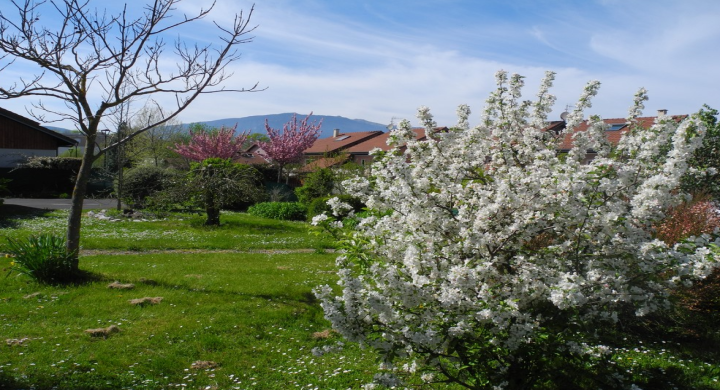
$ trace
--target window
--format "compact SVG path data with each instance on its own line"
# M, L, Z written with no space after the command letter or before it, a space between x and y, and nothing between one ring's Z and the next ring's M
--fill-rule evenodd
M620 124L611 124L607 131L617 131L625 127L627 125L624 123Z

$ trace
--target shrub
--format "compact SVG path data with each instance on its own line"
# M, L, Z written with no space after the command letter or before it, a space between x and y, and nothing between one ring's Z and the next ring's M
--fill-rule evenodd
M259 203L252 206L248 209L248 214L266 218L282 220L304 220L306 217L306 212L307 210L305 206L298 202L262 202L264 203Z
M719 211L715 203L711 201L711 196L702 194L695 196L691 201L683 203L671 209L668 213L667 217L656 227L655 236L669 245L677 243L691 236L698 236L712 233L714 229L720 227L720 216Z
M718 121L718 110L710 107L706 104L698 113L700 119L706 127L706 134L701 147L695 150L692 157L688 162L690 168L683 178L681 184L681 189L689 193L698 192L703 192L708 194L716 200L720 201L720 124Z
M8 190L7 186L10 181L9 179L4 178L0 178L0 196L1 196L5 195L8 191ZM4 205L4 199L0 198L0 205Z
M198 163L193 163L188 176L188 180L185 184L190 196L196 202L204 207L207 215L206 225L220 225L220 210L238 202L253 203L263 198L264 194L262 186L262 176L257 170L248 165L233 163L230 159L210 158Z
M327 203L327 201L335 197L339 198L340 201L351 206L354 212L360 212L365 206L359 198L344 194L343 195L331 196L327 196L315 199L308 205L307 212L308 219L325 212L329 214L332 212L331 208ZM347 210L338 217L343 218L347 216L350 210Z
M82 162L82 158L66 157L33 156L29 158L20 168L37 169L42 169L63 170L77 172L80 168Z
M324 197L330 195L335 185L336 177L332 170L328 168L322 168L310 173L304 181L304 185L295 189L296 194L299 202L308 205L317 198Z
M146 207L146 198L157 192L165 189L169 186L170 182L179 175L173 171L153 166L141 166L127 171L124 178L122 192L122 197L124 202L136 208L142 208Z
M18 240L7 238L7 243L3 249L12 260L9 272L15 271L27 275L41 283L49 284L64 283L72 281L78 277L78 266L76 253L67 252L65 238L48 234L43 234L36 236L31 236L24 240Z
M689 286L682 286L672 290L672 296L677 304L669 316L673 320L671 326L685 335L694 336L705 334L715 331L718 318L720 314L720 270L717 269L704 280ZM711 201L712 197L706 193L695 196L691 201L683 203L671 209L666 217L656 228L656 237L669 245L673 245L690 237L713 233L716 228L720 227L720 216L716 203Z
M360 197L369 207L365 216L356 215L354 228L329 216L317 216L312 220L340 238L342 253L337 260L340 291L328 285L315 289L326 317L342 336L378 352L382 371L375 378L379 385L400 388L451 382L470 389L609 388L631 388L630 378L608 347L618 335L618 327L668 306L669 288L703 278L716 267L720 241L705 236L670 247L652 236L653 228L684 195L678 188L691 154L702 142L703 125L695 115L680 122L662 117L646 130L637 123L647 95L641 89L627 118L630 128L615 147L607 140L607 125L600 117L582 115L599 87L599 82L589 82L559 137L572 137L572 147L564 158L557 156L558 141L544 130L554 98L548 90L555 75L548 73L534 102L521 100L523 76L497 73L498 88L490 95L478 126L469 127L467 106L458 107L458 128L417 141L409 121L404 120L388 135L393 150L375 156L370 175L343 183L349 193ZM426 107L421 107L417 114L429 134L436 125ZM587 131L575 131L586 119ZM586 163L589 149L598 155ZM351 208L334 201L334 209Z

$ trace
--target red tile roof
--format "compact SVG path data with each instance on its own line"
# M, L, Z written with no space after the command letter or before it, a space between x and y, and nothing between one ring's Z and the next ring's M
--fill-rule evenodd
M339 134L338 137L331 137L319 139L309 148L304 151L304 154L318 154L331 153L346 149L358 143L383 134L383 132L378 130L379 131L359 132L352 132Z
M328 168L337 165L339 165L347 161L349 157L346 153L338 156L332 157L328 157L320 158L316 160L310 162L300 168L299 171L303 173L312 172L318 169L324 168Z
M572 149L572 135L577 132L588 130L588 121L584 121L572 132L568 132L564 137L559 147L560 150L566 151ZM606 131L607 138L612 144L616 145L623 134L630 130L630 126L625 126L617 130L610 130ZM656 117L640 117L636 119L638 125L643 128L649 128L655 123ZM625 124L628 120L625 118L613 118L609 119L603 119L604 122L609 125L618 125ZM686 115L674 115L670 117L675 121L679 122L688 116Z
M347 149L346 151L352 154L366 154L370 151L376 148L379 148L386 151L392 149L387 143L390 133L388 132L355 145ZM417 140L422 140L426 139L425 128L413 128ZM434 129L435 132L446 131L447 127L439 127Z

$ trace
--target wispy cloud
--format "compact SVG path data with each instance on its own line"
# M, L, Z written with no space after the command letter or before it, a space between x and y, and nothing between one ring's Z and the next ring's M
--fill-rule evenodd
M227 82L230 88L246 87L258 82L268 90L250 94L215 94L202 97L180 116L186 122L294 111L343 116L387 123L393 118L414 118L415 109L422 104L431 107L439 123L453 125L456 105L469 103L478 117L487 95L493 88L493 75L499 68L527 76L526 98L532 98L545 69L558 72L554 93L559 96L554 116L559 116L565 105L574 103L588 80L599 79L603 85L591 111L606 117L624 117L635 91L641 86L650 89L649 109L667 108L672 113L693 113L705 103L720 108L720 80L715 76L720 50L720 2L710 0L634 2L607 0L591 2L567 2L444 0L361 1L341 2L326 0L265 0L257 4L252 24L257 24L254 42L240 47L243 57L229 68L235 75ZM221 0L211 19L227 24L236 12L250 9L251 1ZM188 35L197 39L213 39L214 34L199 28ZM179 12L195 9L195 2L185 2ZM15 107L28 103L20 100Z

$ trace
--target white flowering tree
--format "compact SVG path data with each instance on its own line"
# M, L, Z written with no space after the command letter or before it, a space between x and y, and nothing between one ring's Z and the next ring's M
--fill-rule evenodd
M385 362L375 381L388 387L426 382L452 382L470 389L589 388L616 388L623 379L602 363L612 352L604 344L619 321L645 315L666 306L669 289L711 273L719 247L712 237L702 237L670 247L653 237L652 227L669 207L685 198L677 189L688 158L703 139L704 127L694 115L679 123L662 116L649 130L635 126L615 147L605 139L606 126L599 117L589 117L589 131L574 134L574 148L566 155L557 154L558 136L542 132L555 97L548 93L555 75L549 71L534 102L520 100L523 77L497 73L497 90L490 95L479 126L468 126L469 107L460 106L458 128L424 141L416 141L407 121L403 121L388 141L407 148L375 153L371 175L343 184L368 205L369 213L340 222L327 215L316 216L314 223L328 228L343 240L345 250L338 259L341 294L324 285L316 290L327 318L344 337L376 349ZM600 82L590 82L567 120L567 133L580 123ZM641 89L627 119L632 123L640 114L647 93ZM427 108L421 108L419 116L429 130L435 125ZM598 153L589 164L583 164L588 149ZM331 204L337 212L346 207L335 199Z

